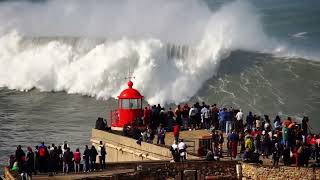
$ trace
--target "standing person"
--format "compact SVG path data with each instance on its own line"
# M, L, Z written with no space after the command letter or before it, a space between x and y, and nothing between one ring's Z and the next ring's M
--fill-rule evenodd
M178 142L179 140L180 125L177 123L176 122L173 128L173 131L175 142Z
M151 128L149 127L151 126L147 126L147 132L146 130L147 136L147 143L151 143L152 145L153 142L154 134Z
M214 151L218 151L217 150L219 146L219 132L217 131L212 131L212 135L213 149Z
M239 132L242 130L243 122L243 113L241 108L238 113L237 113L235 117L236 119L236 131Z
M195 131L196 127L196 122L197 108L196 109L193 105L191 109L190 107L189 113L190 123L190 129L194 129Z
M35 146L34 154L35 160L35 172L37 173L39 170L39 147L37 146Z
M289 147L289 128L284 124L282 128L282 139L285 147Z
M202 107L200 106L199 102L196 102L194 106L196 108L197 108L196 120L197 128L200 129L201 127L201 111Z
M90 150L90 163L91 171L95 171L96 169L95 170L96 164L96 157L98 154L96 149L93 145Z
M274 147L272 151L273 166L278 166L279 160L281 155L281 151L279 147L278 143L275 143Z
M186 156L187 152L186 153L187 146L183 141L183 139L180 139L180 141L178 145L179 155L180 153L180 158L181 162L184 162L186 160Z
M234 158L236 158L237 154L237 148L239 139L239 135L237 134L235 130L232 130L232 131L229 136L228 138L230 142L231 154L231 159Z
M275 130L281 130L281 120L279 115L278 114L274 120L274 126Z
M71 156L72 157L71 155L70 148L67 148L66 152L64 152L63 157L63 173L65 174L66 172L66 175L69 171L69 164L71 164L71 158L72 160Z
M271 140L269 135L264 131L263 135L262 146L263 153L262 155L264 159L265 157L268 158L270 154L270 150L272 149L270 149L272 146Z
M309 124L308 126L309 118L305 116L304 116L302 120L301 128L303 133L303 135L307 136L306 135L308 134Z
M98 148L99 163L100 165L100 170L105 169L106 163L105 165L105 160L106 152L105 147L102 142L101 140Z
M78 149L77 147L76 152L73 153L74 161L74 169L75 173L80 172L80 166L81 158L81 154L79 150L79 147Z
M157 144L165 144L165 134L166 132L162 124L161 123L158 129L158 135Z
M57 151L57 147L53 146L52 145L53 149L51 147L51 150L49 152L48 169L50 173L48 174L53 175L53 173L56 173L58 169L57 167L58 167L59 160L59 156Z
M85 149L83 153L84 167L84 172L89 172L90 170L89 162L90 158L90 151L88 147L88 144L87 146L86 144Z
M148 126L150 123L151 114L152 112L149 107L145 107L144 112L144 118L143 116L144 125Z
M212 114L211 116L212 118L212 124L214 125L214 129L217 130L219 128L219 124L218 117L219 110L216 104L212 105L212 106L210 110Z
M173 113L171 106L167 112L167 129L168 131L172 131L173 124L174 120L174 111Z
M47 148L44 144L44 143L43 141L39 147L39 171L42 172L47 172L48 168L48 161L49 153Z
M226 108L222 108L224 109L220 109L219 114L218 112L219 118L218 116L219 120L219 129L222 131L226 130L225 129L225 120L226 122L225 118L226 112L225 114Z
M190 109L188 105L189 104L185 104L182 111L182 115L183 129L186 130L187 130L190 125L189 124L189 111Z
M306 143L306 138L308 134L309 127L308 122L309 122L309 118L305 116L304 116L302 120L301 127L302 130L303 142Z
M57 153L59 158L58 163L58 168L60 171L63 167L63 151L61 146L58 146Z
M247 129L248 129L252 130L254 122L254 117L252 113L253 112L249 112L248 116L246 118Z
M202 128L207 129L209 129L211 124L210 125L209 113L209 109L205 106L203 106L203 108L201 110L202 126Z
M174 142L170 148L170 149L174 162L179 162L180 160L180 156L178 148L177 141L174 141Z
M220 158L223 158L223 155L222 155L224 140L223 133L221 132L219 136L218 142L219 144L219 154Z
M256 153L261 153L262 150L261 145L262 147L261 136L259 132L256 132L254 135L254 145L255 149L254 147Z
M59 154L60 152L57 146L54 146L53 153L53 158L52 156L53 160L53 166L54 170L53 168L54 173L55 173L57 174L60 168L60 154Z
M31 178L32 177L32 173L34 173L36 176L36 172L34 166L35 168L35 161L34 154L31 147L28 147L27 150L28 150L26 160L29 171L28 169L28 174Z
M227 134L231 133L232 125L232 118L233 120L232 112L230 110L226 110L228 111L225 111L225 115L226 129L225 133Z
M167 114L164 109L164 107L160 112L159 116L160 124L163 124L165 128L166 127L167 127L168 122L167 118L168 120L167 115Z
M261 130L262 130L262 121L260 116L258 116L255 121L256 127L256 129Z
M15 153L15 157L17 162L18 170L21 171L23 163L25 162L25 154L21 147L21 145L18 145L16 150Z
M181 125L182 125L182 115L181 106L179 105L178 104L177 108L176 108L174 113L175 113L176 122Z

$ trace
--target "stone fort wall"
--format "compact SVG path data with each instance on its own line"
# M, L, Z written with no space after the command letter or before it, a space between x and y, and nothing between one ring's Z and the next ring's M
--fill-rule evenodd
M294 180L320 180L320 169L318 168L293 167L282 166L278 167L266 166L257 165L253 164L249 164L243 163L242 166L242 174L244 179L268 180L283 180L287 179Z

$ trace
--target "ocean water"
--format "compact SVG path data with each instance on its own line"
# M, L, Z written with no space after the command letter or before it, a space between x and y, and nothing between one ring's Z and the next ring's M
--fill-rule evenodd
M120 1L0 1L0 167L4 166L18 144L22 145L25 150L27 146L35 146L42 141L59 144L66 140L74 148L89 144L91 130L98 116L109 117L109 111L117 106L115 98L126 85L129 68L133 77L134 87L140 90L149 104L166 104L186 102L204 101L221 105L242 108L245 112L252 111L259 114L269 114L272 118L278 114L284 118L290 116L297 120L306 115L310 117L313 132L318 133L320 129L318 118L320 106L320 2L316 0L266 0L256 1L252 0L224 1L220 0L190 1L151 1L144 0L136 2L124 0Z

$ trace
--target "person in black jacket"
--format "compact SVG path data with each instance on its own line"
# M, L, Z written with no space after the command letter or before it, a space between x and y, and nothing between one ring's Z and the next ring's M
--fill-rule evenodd
M23 169L22 168L22 166L25 160L25 154L21 147L21 145L18 145L17 149L15 153L15 157L18 164L19 170Z
M71 160L72 158L70 150L70 148L67 148L67 150L63 155L63 173L68 173L69 168L69 164L71 164Z
M88 147L88 144L87 146L86 144L85 149L83 153L83 160L85 161L84 168L84 172L89 172L90 168L89 164L90 156L90 151Z
M55 173L57 173L59 169L59 162L60 160L57 147L55 145L54 147L51 151L50 149L49 156L49 162L50 172Z
M96 157L98 154L96 149L93 145L90 150L90 163L91 171L96 170L95 168L96 166Z
M281 150L278 144L279 143L275 143L274 148L273 146L272 152L273 166L278 166L279 161L281 154Z
M36 176L36 172L34 166L35 168L35 161L34 154L31 147L28 147L27 150L28 150L27 155L26 161L28 169L27 170L28 175L31 177L32 177L32 173L34 173Z

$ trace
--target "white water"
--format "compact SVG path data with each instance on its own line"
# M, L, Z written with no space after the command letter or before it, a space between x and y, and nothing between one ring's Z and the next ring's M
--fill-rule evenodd
M196 1L162 1L158 2L150 1L133 2L129 1L107 2L94 1L91 4L85 1L74 2L52 1L39 5L35 5L28 3L9 3L0 7L0 24L3 28L0 40L0 87L7 87L11 89L29 90L35 87L41 91L65 91L69 93L78 93L105 99L118 95L120 89L126 87L124 78L127 74L129 65L133 72L135 88L139 89L149 103L178 103L187 100L197 92L204 82L215 74L221 60L234 50L244 50L274 53L282 55L286 53L287 49L265 35L259 18L253 7L245 1L239 0L225 5L215 12L211 12L205 5ZM76 46L65 42L59 39L41 43L37 41L26 41L25 37L60 36L106 37L102 43L92 44L88 41L84 40ZM168 58L167 53L167 42L175 44L185 44L191 49L182 60L179 56L172 58ZM60 17L61 13L66 17Z

